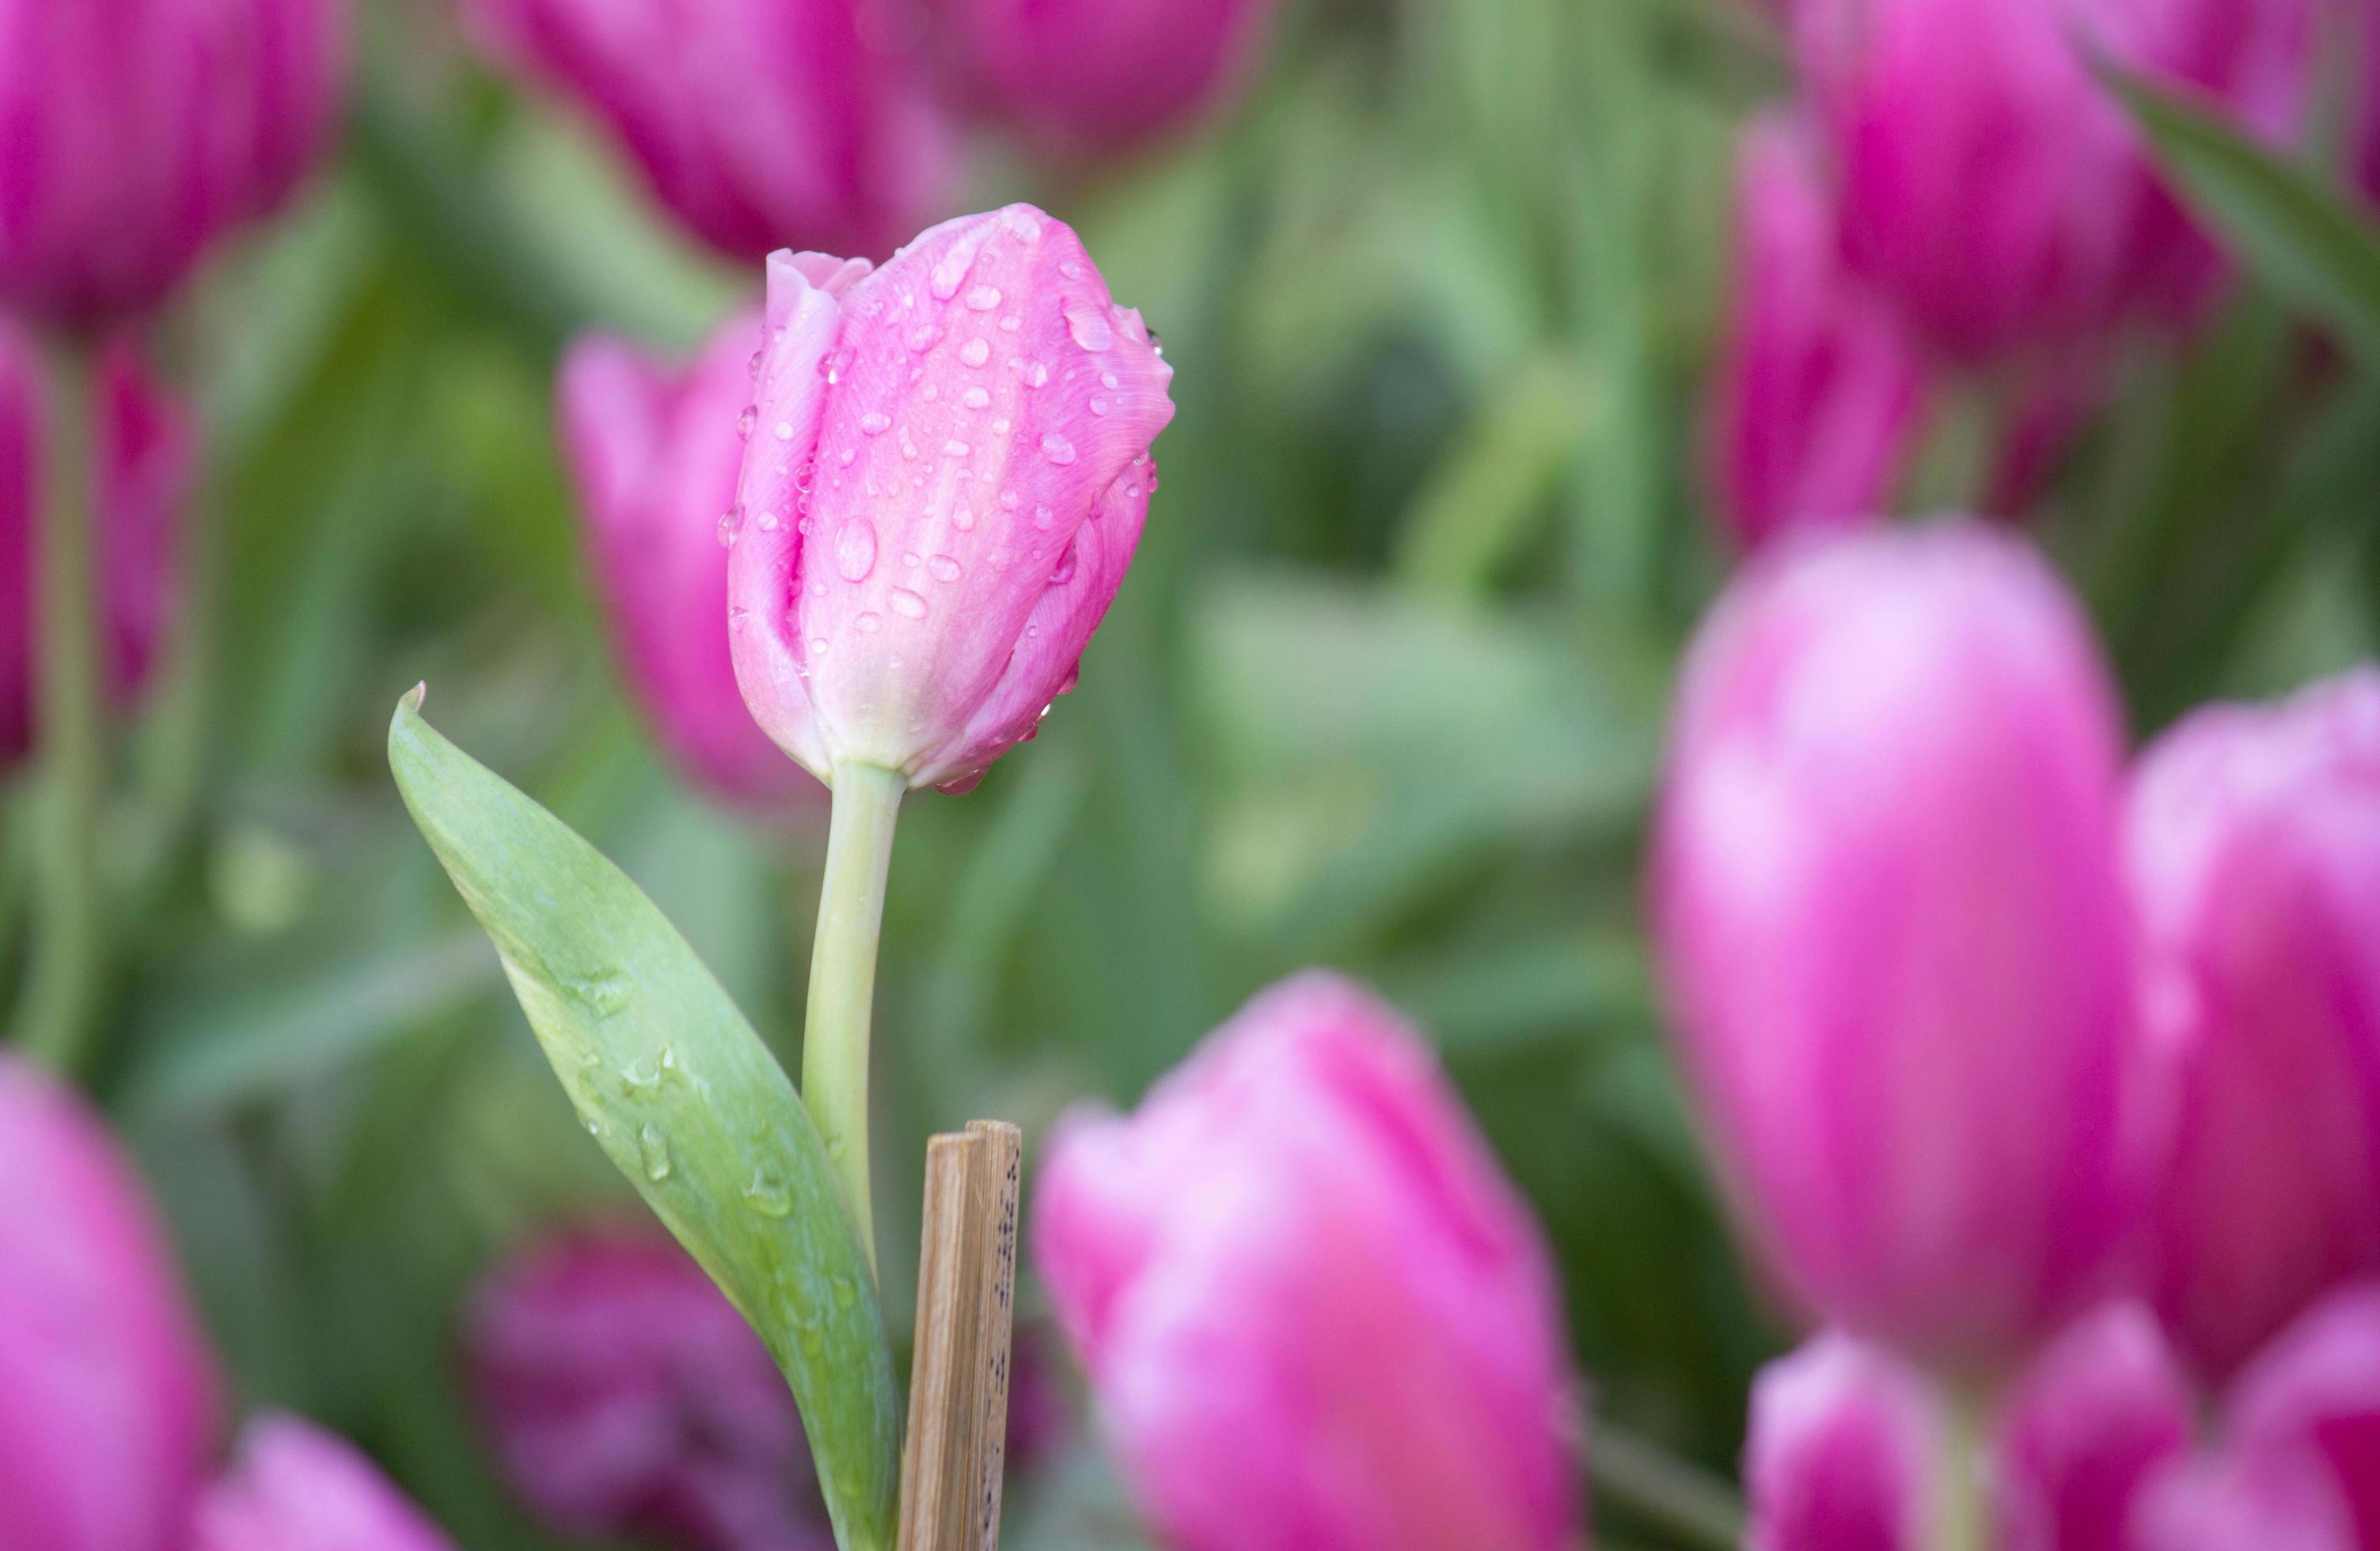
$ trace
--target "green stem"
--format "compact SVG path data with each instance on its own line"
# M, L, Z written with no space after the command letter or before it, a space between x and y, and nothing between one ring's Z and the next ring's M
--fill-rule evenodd
M1597 1418L1585 1445L1587 1471L1598 1500L1619 1507L1647 1526L1659 1529L1679 1543L1713 1551L1736 1551L1743 1535L1744 1513L1741 1500L1727 1484L1645 1439Z
M1983 1488L1984 1473L1981 1465L1985 1445L1988 1405L1983 1395L1949 1387L1946 1394L1941 1456L1935 1477L1935 1497L1928 1545L1929 1551L1984 1551L1987 1544L1987 1508Z
M19 1027L28 1051L62 1072L77 1072L90 1060L103 956L97 836L104 761L93 533L96 519L91 433L94 382L88 345L61 339L50 352L39 559L40 636L38 723L42 804L34 839L38 882L36 939Z
M901 773L869 765L845 764L835 769L830 836L811 963L804 1041L802 1096L838 1174L869 1267L875 1267L869 1172L868 1110L870 1022L886 883L898 810L907 784Z

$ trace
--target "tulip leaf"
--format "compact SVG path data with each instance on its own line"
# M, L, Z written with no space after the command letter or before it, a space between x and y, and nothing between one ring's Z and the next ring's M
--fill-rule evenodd
M2380 370L2380 229L2342 190L2317 172L2277 156L2216 114L2180 96L2111 68L2104 72L2185 199L2219 234L2231 252L2284 299L2330 329L2368 370Z
M390 767L414 819L495 946L524 1012L585 1126L661 1218L760 1333L798 1400L839 1543L847 1551L883 1551L892 1544L900 1442L898 1393L877 1294L824 1148L790 1081L722 988L652 903L621 871L557 818L453 745L421 719L418 688L398 706L389 734Z

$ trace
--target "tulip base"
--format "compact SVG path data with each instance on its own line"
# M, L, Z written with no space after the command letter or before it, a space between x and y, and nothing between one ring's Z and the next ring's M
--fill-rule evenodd
M1984 1490L1987 1407L1982 1396L1954 1389L1946 1396L1941 1434L1941 1454L1934 1477L1934 1495L1926 1545L1930 1551L1987 1551L1987 1510Z
M830 835L807 1000L801 1094L839 1179L869 1269L875 1270L868 1127L868 1070L873 993L886 885L898 811L907 782L901 773L870 765L844 764L834 769Z

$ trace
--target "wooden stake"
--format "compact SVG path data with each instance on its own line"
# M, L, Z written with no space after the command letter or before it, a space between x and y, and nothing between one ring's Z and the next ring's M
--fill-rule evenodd
M903 1474L899 1551L997 1551L1002 1485L1022 1146L1019 1130L1003 1122L974 1121L964 1133L936 1135L929 1142L917 1320Z

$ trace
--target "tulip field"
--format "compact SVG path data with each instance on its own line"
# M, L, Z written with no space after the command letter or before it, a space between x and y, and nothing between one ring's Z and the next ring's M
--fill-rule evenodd
M2380 5L2374 0L0 0L0 1551L2380 1551Z

